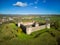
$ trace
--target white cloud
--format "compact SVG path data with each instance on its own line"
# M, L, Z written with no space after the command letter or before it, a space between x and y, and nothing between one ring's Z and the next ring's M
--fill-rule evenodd
M27 6L27 3L20 2L16 2L16 3L12 5L17 6L23 7Z

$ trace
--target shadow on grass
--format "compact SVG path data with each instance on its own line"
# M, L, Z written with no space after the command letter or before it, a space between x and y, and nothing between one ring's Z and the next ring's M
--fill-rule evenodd
M34 36L34 38L36 38L40 35L46 32L47 31L40 33L39 33Z
M58 45L60 45L60 38L57 38Z
M50 33L51 35L51 36L55 37L55 35L51 32L47 30L46 32Z

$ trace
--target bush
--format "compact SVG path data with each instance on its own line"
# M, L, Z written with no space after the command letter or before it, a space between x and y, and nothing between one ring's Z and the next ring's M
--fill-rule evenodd
M22 30L19 26L17 30L18 33L22 33Z

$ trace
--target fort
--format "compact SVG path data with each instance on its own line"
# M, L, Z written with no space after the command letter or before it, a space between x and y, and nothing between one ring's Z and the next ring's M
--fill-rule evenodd
M22 23L24 22L18 22L18 27L20 27L23 31L24 32L29 35L30 34L35 31L41 30L46 28L49 29L50 29L50 23L40 24L37 22L33 22L35 21L31 22Z

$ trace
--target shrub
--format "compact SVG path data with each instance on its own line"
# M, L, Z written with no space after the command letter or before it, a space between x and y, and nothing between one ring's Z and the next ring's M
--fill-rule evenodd
M22 29L19 27L18 26L17 32L20 33L22 32Z

